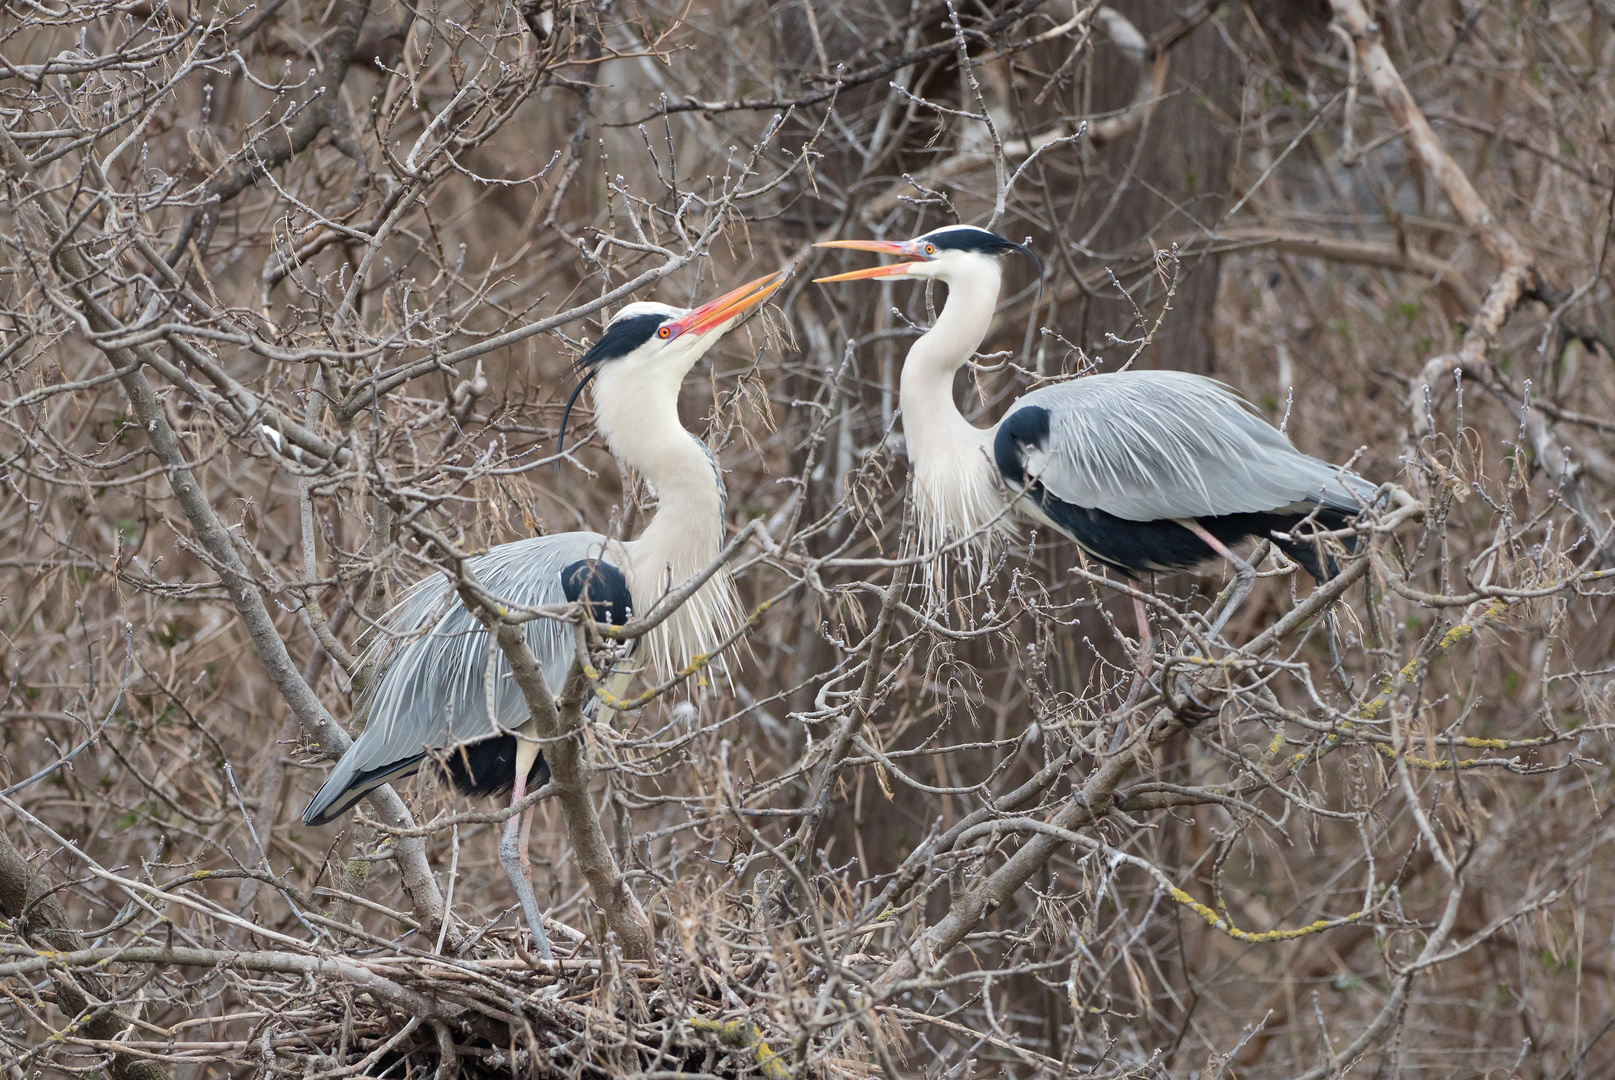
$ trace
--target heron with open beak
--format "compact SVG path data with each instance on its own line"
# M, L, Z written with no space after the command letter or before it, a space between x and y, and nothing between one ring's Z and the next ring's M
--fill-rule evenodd
M728 330L771 297L788 277L784 271L764 276L692 310L641 301L624 306L572 369L581 378L566 405L558 446L577 395L592 381L595 426L615 456L640 474L657 494L657 511L638 537L623 542L592 531L554 534L503 544L467 561L484 588L519 608L582 602L595 622L622 625L718 559L725 535L725 488L709 447L680 423L677 394L686 375ZM380 672L357 706L365 728L342 756L302 816L307 826L328 824L371 790L431 766L465 796L509 792L512 807L550 778L526 701L510 674L509 663L478 619L459 602L452 578L441 574L416 583L382 621L382 632L371 646ZM728 573L721 569L634 645L665 676L721 644L741 622L740 606ZM508 820L500 845L501 862L512 881L540 956L552 956L531 884L528 850L534 807ZM559 692L574 660L575 636L569 622L541 618L525 623L525 638L552 692ZM493 715L489 715L486 682L492 648Z
M1305 521L1322 530L1341 529L1376 497L1377 486L1346 469L1303 453L1224 383L1177 371L1131 371L1085 376L1035 390L1016 400L997 423L982 429L967 421L954 401L954 377L980 347L992 323L1001 286L1003 257L1020 253L1042 268L1031 250L982 228L950 225L906 241L843 240L816 245L891 255L900 261L815 279L824 283L855 280L936 280L948 285L947 299L933 327L913 343L900 374L899 403L923 536L932 546L972 536L984 544L1006 531L1006 502L1073 541L1093 558L1130 576L1189 568L1219 555L1236 569L1234 590L1211 631L1215 637L1254 581L1255 569L1231 548L1248 537L1269 538L1320 582L1333 574L1333 562L1318 544L1291 534ZM1133 598L1140 635L1139 678L1147 677L1151 653L1147 610Z

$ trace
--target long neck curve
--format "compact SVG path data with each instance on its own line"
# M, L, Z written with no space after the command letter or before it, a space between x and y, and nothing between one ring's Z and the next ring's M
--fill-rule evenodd
M996 260L979 259L952 268L941 278L948 286L947 300L933 327L914 343L905 361L900 378L899 395L907 453L917 482L923 542L932 547L974 533L985 543L1003 526L988 527L1003 508L988 455L992 431L970 425L956 404L953 385L955 375L982 343L992 323L1002 277Z
M613 453L648 481L657 498L657 509L638 536L622 545L629 564L625 569L637 614L647 612L668 591L711 564L722 548L725 530L724 513L725 494L716 461L703 443L680 423L677 405L678 387L691 365L665 362L653 368L627 366L602 371L595 381L595 420ZM733 623L738 608L727 573L719 572L648 638L652 658L665 675L682 666L693 654L710 650Z
M1001 285L1001 272L996 260L982 258L952 268L939 278L949 287L946 302L933 327L916 341L909 352L902 371L900 394L913 396L916 402L932 403L935 396L945 398L953 414L959 414L953 403L952 387L954 376L980 346L991 326Z
M707 565L722 546L724 494L715 462L703 444L679 420L677 401L678 385L685 373L672 364L669 370L603 370L596 380L595 421L615 456L638 472L650 485L657 496L657 510L632 544L641 570L655 563L672 570L674 584Z

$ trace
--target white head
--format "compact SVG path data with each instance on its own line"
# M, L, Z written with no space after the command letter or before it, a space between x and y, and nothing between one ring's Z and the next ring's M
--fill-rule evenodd
M594 380L597 425L612 447L626 433L617 431L611 418L624 415L623 405L656 403L675 410L680 385L693 366L738 320L768 299L787 279L784 270L755 280L692 310L651 302L636 302L625 306L610 320L599 340L570 369L582 377L566 403L557 446L563 448L566 427L572 406L584 387Z
M908 241L829 241L814 246L869 251L897 256L907 261L815 279L820 283L864 279L937 279L949 284L979 280L985 275L997 280L1000 273L999 260L1010 252L1022 254L1034 263L1041 278L1042 263L1030 249L982 228L964 225L942 227Z

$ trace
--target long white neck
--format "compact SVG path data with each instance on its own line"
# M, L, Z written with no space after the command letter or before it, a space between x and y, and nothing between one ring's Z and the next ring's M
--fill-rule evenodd
M916 341L905 360L900 379L899 398L908 456L916 481L922 541L931 548L974 533L984 546L1008 527L1001 514L1005 505L990 458L991 429L978 429L967 421L954 401L954 376L982 343L991 324L1002 278L996 262L983 258L949 272L947 300L933 328Z
M652 372L628 369L602 371L596 380L595 421L614 454L641 475L657 495L657 509L638 537L622 545L629 565L625 567L636 614L647 613L664 594L711 564L722 548L724 536L724 491L715 460L700 441L680 424L677 408L678 383L685 373L674 366ZM664 677L681 667L695 654L712 650L737 622L739 608L728 573L721 570L644 640L651 657Z

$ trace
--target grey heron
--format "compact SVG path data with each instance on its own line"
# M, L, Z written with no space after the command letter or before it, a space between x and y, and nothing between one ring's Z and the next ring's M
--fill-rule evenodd
M592 379L596 424L612 452L646 479L659 499L655 514L637 538L623 542L594 532L559 533L502 544L468 561L484 588L524 608L583 601L596 621L621 625L710 564L723 548L725 491L716 461L704 443L680 424L677 402L681 382L694 365L739 318L765 301L786 279L782 271L749 283L691 311L645 301L626 305L572 368L581 378L565 406L558 447L574 401ZM492 645L486 629L458 600L453 582L443 574L416 583L384 618L372 655L381 661L381 671L356 709L368 721L302 814L305 825L327 824L374 788L435 764L460 793L486 796L510 789L512 807L550 777L530 724L529 710L502 652ZM697 653L710 651L738 625L742 614L729 576L720 570L636 644L662 673L670 674ZM499 851L541 956L552 956L531 885L528 846L534 807L508 820ZM527 621L524 633L549 687L558 692L573 662L575 636L569 624L549 618Z
M1085 376L1034 390L1015 401L997 424L981 429L967 421L954 401L953 377L983 342L996 310L1003 256L1017 252L1039 262L1030 250L980 227L948 225L908 241L829 241L816 246L883 253L906 260L820 278L819 282L876 279L937 280L948 285L948 298L933 327L912 345L900 374L899 403L924 540L931 544L973 536L986 543L1005 530L1005 501L1076 542L1091 557L1130 576L1189 568L1218 555L1237 570L1234 590L1212 630L1213 638L1254 581L1255 569L1230 548L1248 537L1271 538L1318 582L1332 575L1332 562L1307 540L1275 538L1309 520L1324 529L1339 529L1375 497L1376 486L1346 469L1302 453L1228 386L1206 377L1176 371L1131 371ZM1140 636L1140 676L1148 674L1150 637L1145 606L1133 597Z

